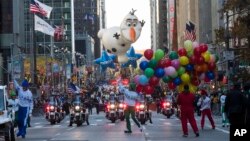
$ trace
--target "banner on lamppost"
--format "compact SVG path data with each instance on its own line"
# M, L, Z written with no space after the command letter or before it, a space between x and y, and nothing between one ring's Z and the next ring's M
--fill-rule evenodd
M69 79L71 78L71 64L67 64L66 69L66 78Z
M13 71L14 75L13 73L14 77L13 75L14 79L20 79L21 77L21 65L19 61L15 61L14 64L13 69Z

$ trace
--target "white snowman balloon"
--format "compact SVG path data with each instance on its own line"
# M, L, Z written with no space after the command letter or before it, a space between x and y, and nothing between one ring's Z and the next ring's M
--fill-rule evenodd
M98 33L98 37L101 39L102 43L109 54L110 53L117 55L119 64L120 63L124 63L128 61L128 59L126 55L127 50L130 48L131 44L126 42L121 38L120 31L120 27L110 27L112 28L105 29L101 29Z
M136 41L140 36L143 25L144 27L145 22L144 20L140 21L138 19L136 15L134 14L136 10L132 9L132 11L128 12L130 13L126 15L122 22L120 26L121 31L121 35L123 39L127 42L132 44L132 43L136 42Z
M131 46L131 44L135 42L139 37L141 32L142 26L143 26L145 22L143 20L142 22L138 21L138 19L134 14L134 13L136 10L131 9L133 10L127 15L126 16L119 27L113 27L106 29L101 29L98 33L98 37L99 37L108 53L111 53L117 55L119 64L120 63L126 63L128 60L126 53Z

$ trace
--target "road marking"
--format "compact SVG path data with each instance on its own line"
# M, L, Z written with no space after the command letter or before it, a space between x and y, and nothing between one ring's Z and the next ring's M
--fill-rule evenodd
M146 136L150 135L148 134L150 133L145 133Z
M41 125L37 126L32 127L34 128L42 128L44 126L39 126Z
M113 126L116 124L114 123L110 123L107 125Z
M60 127L62 125L54 125L51 127Z
M167 120L162 118L160 119L158 120Z
M223 132L227 134L231 133L230 132L226 130L222 129L216 127L215 129L219 131Z
M76 127L72 127L66 130L68 130L69 131L75 128Z
M58 133L54 136L58 136L62 134L61 133Z
M170 125L172 124L168 122L166 122L163 124Z
M34 123L35 125L42 124L40 122L36 123Z
M92 126L97 126L97 124L89 124Z
M144 126L142 126L143 130L146 130L146 127Z
M98 119L95 121L99 122L104 121L102 119Z

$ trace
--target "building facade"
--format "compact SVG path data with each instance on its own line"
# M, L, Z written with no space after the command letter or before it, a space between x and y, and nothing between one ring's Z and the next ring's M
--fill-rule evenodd
M158 24L159 20L158 19L158 1L154 0L150 0L150 11L151 27L151 50L152 48L155 52L158 47Z
M167 11L167 0L158 0L158 14L159 18L158 31L158 48L167 48L168 44L168 23L167 16L168 18Z

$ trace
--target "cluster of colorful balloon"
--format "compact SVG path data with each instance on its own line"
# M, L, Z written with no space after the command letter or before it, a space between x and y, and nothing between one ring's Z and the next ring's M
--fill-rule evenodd
M154 54L150 48L144 52L144 57L148 60L144 60L140 62L140 68L144 74L135 76L134 80L137 85L137 92L144 92L148 94L152 94L154 90L154 86L159 84L160 79L167 84L169 89L173 89L177 88L179 92L183 91L184 85L189 85L190 91L194 93L196 90L198 85L200 85L201 81L209 82L209 81L214 79L215 77L216 61L218 61L218 57L214 54L211 54L208 50L208 46L205 44L200 44L196 42L193 42L187 39L184 43L184 48L179 48L177 52L172 50L167 57L162 50L158 49Z
M161 78L163 78L165 75L164 67L164 62L163 58L165 57L165 54L163 50L159 49L154 53L153 50L149 49L147 49L144 53L144 55L145 59L140 62L139 66L140 68L143 72L144 73L140 75L136 75L134 78L134 82L137 84L136 89L137 92L142 92L148 94L152 94L154 91L154 86L158 85L159 82Z

